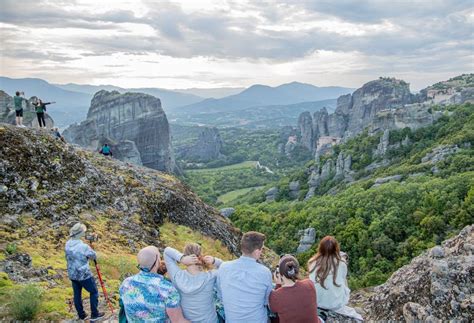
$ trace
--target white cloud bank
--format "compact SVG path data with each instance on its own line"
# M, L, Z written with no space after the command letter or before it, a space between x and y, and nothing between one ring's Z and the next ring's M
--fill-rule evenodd
M461 73L472 72L474 68L474 12L472 1L439 0L397 1L354 1L350 0L332 1L215 1L211 0L175 1L63 1L31 0L17 1L3 0L0 4L0 74L11 77L39 77L55 83L68 83L111 84L129 87L158 87L167 88L245 86L257 83L275 85L296 80L322 86L333 85L356 87L379 76L393 76L405 79L416 89Z

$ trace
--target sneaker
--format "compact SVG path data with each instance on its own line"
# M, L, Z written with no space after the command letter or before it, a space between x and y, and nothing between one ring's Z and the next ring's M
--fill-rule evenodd
M88 314L86 313L85 312L83 316L79 316L79 319L82 320L87 320L88 318Z
M95 317L91 317L90 322L98 321L99 320L105 317L105 313L103 312L99 312L97 316Z
M26 126L25 125L21 125L18 127L26 128Z

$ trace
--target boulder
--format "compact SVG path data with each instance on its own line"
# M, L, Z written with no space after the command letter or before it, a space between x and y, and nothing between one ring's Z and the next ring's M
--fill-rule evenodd
M306 228L308 229L298 231L298 235L300 236L300 240L299 245L296 251L297 253L301 253L306 251L310 249L313 244L315 243L316 237L316 232L314 228Z
M299 181L293 181L289 183L289 194L290 198L295 199L297 199L299 196L300 189L300 185Z
M266 197L266 201L269 202L275 201L278 195L279 191L277 187L272 187L265 193Z
M233 208L224 208L220 210L220 214L225 217L227 218L234 214L235 213L235 209Z

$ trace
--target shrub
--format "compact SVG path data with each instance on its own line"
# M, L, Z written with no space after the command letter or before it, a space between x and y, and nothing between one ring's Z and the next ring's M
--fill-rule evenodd
M15 253L16 253L17 249L17 245L14 243L10 243L6 246L5 250L7 254L11 255Z
M19 290L13 293L11 300L10 307L11 313L16 320L25 321L29 321L33 320L38 313L41 305L42 297L42 290L38 287L32 284L30 284L23 287Z

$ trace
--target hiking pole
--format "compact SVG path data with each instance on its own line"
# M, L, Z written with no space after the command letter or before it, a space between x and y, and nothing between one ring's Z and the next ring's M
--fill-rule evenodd
M114 313L114 312L112 304L108 296L105 285L103 281L99 266L96 259L94 259L95 269L96 267L97 274L103 293L107 303L112 313L113 315ZM92 235L85 238L88 240L91 247L93 250L92 241L98 238L97 237L96 235Z

